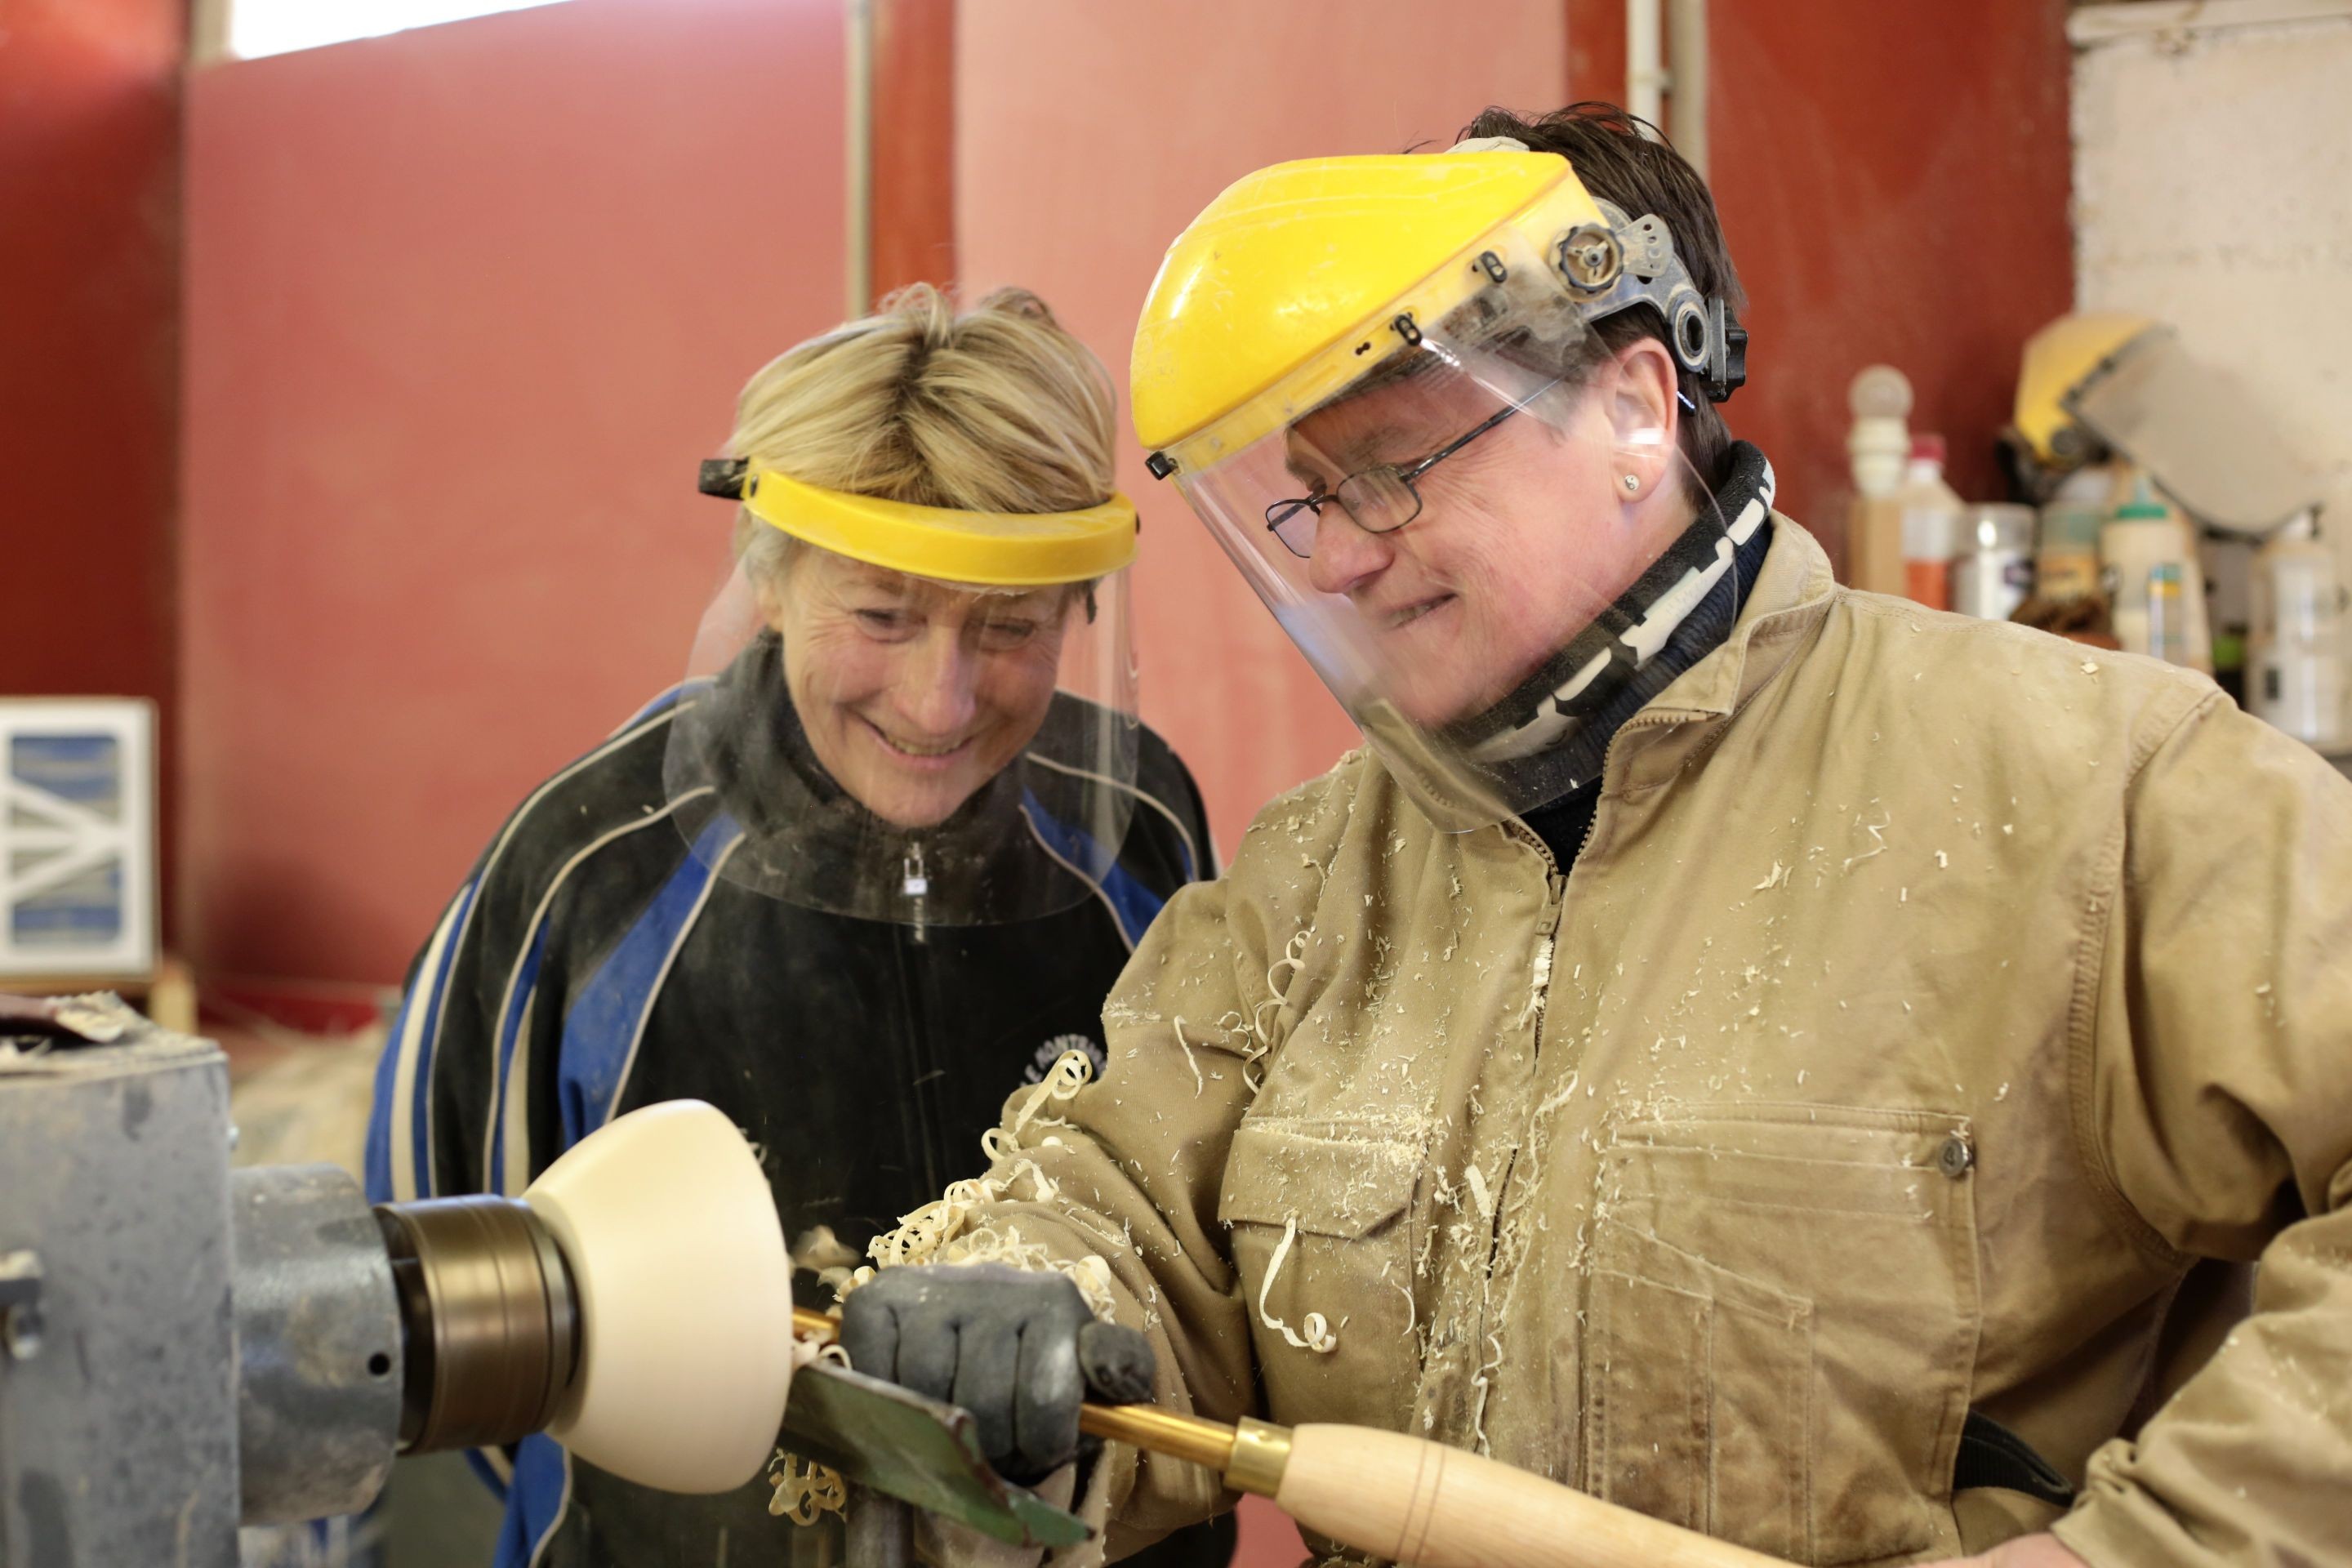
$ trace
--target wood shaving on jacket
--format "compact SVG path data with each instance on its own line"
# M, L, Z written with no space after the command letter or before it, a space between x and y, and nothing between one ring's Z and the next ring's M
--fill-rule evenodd
M1066 1102L1092 1079L1093 1065L1085 1052L1065 1051L1024 1101L1008 1129L991 1129L981 1140L992 1167L1005 1167L1003 1175L988 1174L950 1184L940 1198L902 1216L898 1227L876 1237L868 1247L869 1266L825 1270L819 1276L841 1299L873 1278L878 1268L922 1265L995 1262L1034 1271L1058 1271L1073 1280L1097 1318L1109 1320L1115 1307L1108 1265L1094 1254L1075 1261L1054 1258L1043 1243L1024 1239L1015 1226L974 1225L976 1213L1006 1198L1048 1204L1059 1196L1059 1187L1034 1160L1023 1157L1022 1134L1033 1126L1066 1126L1058 1119L1040 1114L1047 1105Z

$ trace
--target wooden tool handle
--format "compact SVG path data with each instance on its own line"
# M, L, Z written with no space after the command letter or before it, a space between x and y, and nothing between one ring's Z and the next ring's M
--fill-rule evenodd
M1759 1568L1780 1561L1627 1510L1495 1460L1399 1434L1348 1426L1308 1424L1291 1429L1291 1453L1273 1500L1305 1527L1371 1554L1423 1568Z

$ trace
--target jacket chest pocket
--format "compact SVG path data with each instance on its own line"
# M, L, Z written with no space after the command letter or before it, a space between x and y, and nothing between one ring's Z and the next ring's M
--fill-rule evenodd
M1403 1426L1415 1383L1409 1334L1414 1321L1412 1200L1423 1156L1422 1141L1383 1119L1251 1117L1236 1127L1226 1163L1217 1216L1228 1229L1231 1256L1243 1288L1269 1410L1279 1420L1340 1419Z
M1964 1119L1941 1114L1803 1106L1692 1107L1685 1116L1619 1126L1602 1160L1589 1279L1580 1419L1587 1489L1600 1496L1790 1561L1831 1565L1902 1556L1935 1542L1966 1408L1979 1321L1969 1146Z

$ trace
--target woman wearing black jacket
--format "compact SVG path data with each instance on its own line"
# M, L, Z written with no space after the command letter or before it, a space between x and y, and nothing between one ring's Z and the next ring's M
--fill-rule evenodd
M1134 513L1112 490L1112 393L1098 363L1030 295L1006 292L961 315L922 286L767 365L743 391L729 459L704 465L704 490L739 500L735 571L702 626L688 679L531 793L493 838L418 957L379 1073L367 1173L376 1200L520 1190L564 1149L619 1113L660 1100L702 1099L734 1117L761 1151L793 1246L804 1304L831 1301L816 1273L859 1260L869 1239L984 1163L979 1142L1009 1096L1073 1048L1101 1061L1100 1004L1150 919L1176 887L1215 872L1201 798L1181 761L1136 720L1124 621ZM478 1462L507 1497L498 1568L841 1562L839 1520L798 1528L771 1515L765 1484L715 1498L668 1497L607 1476L541 1436ZM1229 1523L1170 1540L1155 1563L1223 1564L1232 1547Z

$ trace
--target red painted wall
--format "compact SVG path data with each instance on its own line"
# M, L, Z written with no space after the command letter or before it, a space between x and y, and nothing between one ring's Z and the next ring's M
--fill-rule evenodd
M163 702L166 755L175 739L173 518L179 395L180 76L185 18L179 0L52 0L0 10L0 473L6 476L6 501L0 505L0 693L142 695Z
M2071 167L2064 0L1985 0L1970 5L1885 5L1883 0L1778 0L1774 5L1711 6L1710 182L1750 301L1750 383L1725 410L1736 432L1762 445L1777 465L1783 509L1842 548L1848 383L1864 365L1883 360L1906 371L1917 395L1912 426L1948 437L1952 483L1969 499L2000 499L1992 443L2009 414L2023 339L2072 307Z
M724 442L740 384L764 360L842 315L843 41L839 0L572 0L549 6L200 71L190 84L185 494L186 887L193 950L206 972L378 982L395 980L495 826L530 787L683 674L688 638L724 563L730 510L693 493L694 464Z

